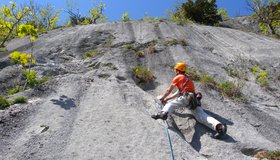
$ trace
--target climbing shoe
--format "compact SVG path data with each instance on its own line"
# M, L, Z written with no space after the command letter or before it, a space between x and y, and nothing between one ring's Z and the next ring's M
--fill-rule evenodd
M226 134L227 130L227 128L226 124L218 124L216 128L217 132L214 136L214 138L218 139L222 139Z
M168 113L163 111L159 112L157 114L151 115L152 118L156 120L159 119L166 120L168 116Z

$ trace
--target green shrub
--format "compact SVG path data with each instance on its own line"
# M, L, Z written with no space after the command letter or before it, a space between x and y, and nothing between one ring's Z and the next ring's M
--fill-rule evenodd
M261 66L256 66L251 68L251 72L253 72L255 74L259 73L260 67Z
M259 152L254 156L259 159L276 160L279 160L280 158L280 151L261 151Z
M257 82L260 83L261 86L266 87L269 85L268 77L268 73L265 71L261 71L258 76L257 78Z
M38 86L38 84L37 73L33 70L31 69L30 71L26 70L23 71L23 73L25 76L29 86L32 87Z
M131 21L131 18L128 17L128 12L125 12L122 16L121 18L123 22L127 22Z
M86 52L85 52L82 57L84 58L82 59L87 59L87 58L96 56L98 54L97 51L93 50L91 50Z
M280 73L277 77L277 78L280 82Z
M24 90L24 87L18 86L17 86L13 89L8 90L8 95L12 95L22 91Z
M204 74L200 77L200 81L203 87L209 87L207 88L217 89L218 84L214 78L205 74Z
M263 72L260 68L260 66L256 66L256 67L251 68L252 73L256 76L256 81L263 87L268 87L269 85L269 79L268 81L269 76L268 72L264 71Z
M155 79L155 78L151 70L148 68L134 67L133 69L133 73L135 77L141 80L146 81L151 81Z
M37 73L34 70L30 69L30 71L26 70L23 70L23 73L26 78L28 86L32 88L35 87L36 87L48 81L49 77L48 76L44 76L42 79L38 79Z
M9 106L10 105L6 98L0 95L0 108L1 110Z
M152 19L152 18L148 16L144 16L146 17L142 18L143 21L147 21Z
M26 103L26 97L22 96L20 96L14 99L10 102L11 105L21 103Z
M92 23L90 20L91 19L85 18L84 19L81 23L81 25L88 25Z
M170 18L170 20L178 25L183 26L185 24L193 22L191 21L193 20L187 19L184 17L185 11L184 13L183 9L179 9L175 12L177 13L174 13L171 11L168 12L168 14Z
M178 7L176 12L174 15L174 19L177 20L179 19L180 20L183 22L187 20L191 20L196 22L199 23L209 25L213 25L221 21L222 21L222 19L221 15L218 14L218 8L217 10L216 0L206 1L208 0L195 0L197 1L188 0L179 7Z
M223 95L224 95L230 98L234 99L238 99L242 98L241 85L236 85L236 84L232 82L226 81L227 82L223 82L219 84L219 89Z

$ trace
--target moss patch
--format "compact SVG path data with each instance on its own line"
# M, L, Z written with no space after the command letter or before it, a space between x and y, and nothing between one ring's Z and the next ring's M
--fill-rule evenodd
M83 59L85 59L96 56L98 53L98 52L94 50L91 50L86 52L82 55Z

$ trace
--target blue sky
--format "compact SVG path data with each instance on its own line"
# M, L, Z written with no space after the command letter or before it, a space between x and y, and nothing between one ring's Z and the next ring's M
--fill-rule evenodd
M106 6L105 15L110 19L107 21L116 21L120 20L123 13L128 12L129 16L133 20L141 19L146 15L153 17L168 17L167 10L173 10L183 2L183 0L101 0ZM246 15L251 14L249 10L247 9L246 0L217 0L218 8L223 8L227 9L230 16L231 17ZM75 5L80 11L83 16L89 16L88 11L95 6L101 1L99 0L71 0L75 1ZM53 5L57 9L67 9L66 0L34 0L35 3L44 4L49 3ZM68 15L62 11L60 17L62 23L66 23ZM4 4L8 4L10 0L0 0L1 6ZM19 3L27 2L30 0L13 0Z

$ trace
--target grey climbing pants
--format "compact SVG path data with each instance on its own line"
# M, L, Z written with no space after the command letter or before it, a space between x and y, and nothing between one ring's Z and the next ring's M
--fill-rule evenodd
M197 106L194 110L191 110L193 115L194 115L195 119L199 122L216 131L216 127L219 123L220 124L222 123L220 122L214 118L209 115L205 112L204 111L201 106ZM182 95L171 101L166 104L162 110L162 111L167 112L170 114L176 109L181 108L179 107L184 107L189 106L190 100L184 95Z

